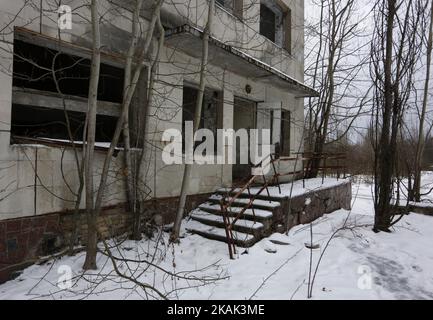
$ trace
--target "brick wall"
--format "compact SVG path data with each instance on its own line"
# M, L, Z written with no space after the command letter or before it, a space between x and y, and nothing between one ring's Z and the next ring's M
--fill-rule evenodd
M66 246L73 230L74 221L72 212L60 212L36 216L0 221L0 284L12 278L15 272L33 264L38 257L59 251ZM104 237L109 237L125 233L130 230L132 218L130 214L126 212L124 205L120 205L104 208L97 220L98 227ZM147 215L153 217L159 216L157 223L166 224L173 222L177 211L178 197L151 200L146 203ZM186 203L187 212L206 201L210 194L189 195ZM78 238L81 243L85 244L87 230L86 215L82 211L78 218Z
M163 225L164 224L168 224L174 221L177 212L179 197L171 197L169 198L161 198L149 201L147 204L147 210L146 214L149 216L161 215ZM194 209L207 200L211 194L207 193L206 194L188 195L185 206L185 211L188 212Z
M58 214L49 214L46 215L0 221L0 283L8 279L10 274L21 266L25 266L31 264L33 259L38 255L42 254L41 249L41 245L47 234L60 234L60 229L59 225L60 217Z

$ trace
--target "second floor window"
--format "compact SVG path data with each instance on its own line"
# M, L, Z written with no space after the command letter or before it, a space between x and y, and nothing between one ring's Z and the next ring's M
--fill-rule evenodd
M221 7L222 7L233 14L235 16L242 20L243 16L243 0L216 0L216 3Z
M292 23L291 10L288 8L276 3L274 0L262 0L260 6L260 34L264 36L276 44L284 48L291 54L292 40L291 41L292 27Z

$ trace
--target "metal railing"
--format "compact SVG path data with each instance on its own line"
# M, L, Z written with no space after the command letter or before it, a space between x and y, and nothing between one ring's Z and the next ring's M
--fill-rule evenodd
M266 191L268 197L272 198L268 187L273 186L277 186L280 194L282 193L280 179L281 177L302 175L303 185L305 189L305 181L311 161L316 160L321 161L318 170L322 172L322 184L326 175L336 169L337 179L340 178L341 170L346 178L345 161L346 157L343 153L333 154L330 153L318 155L310 153L299 153L297 157L280 157L274 154L269 154L270 159L269 164L273 172L272 176L267 178L265 174L254 175L250 177L245 181L239 185L234 185L228 192L228 198L223 194L220 202L221 212L223 220L230 258L233 259L236 252L236 248L235 241L233 237L233 230L235 225L243 216L247 209L251 209L253 214L254 221L256 221L256 217L253 205L254 201ZM278 162L300 162L302 165L302 170L296 172L296 164L294 171L282 173L277 170L275 164ZM237 199L244 195L246 190L248 193L248 201L244 207L237 212L230 210ZM252 194L250 189L257 186L256 193ZM329 166L330 161L337 162ZM264 162L263 161L255 167L261 166ZM230 213L236 213L232 218ZM340 165L343 160L343 165Z

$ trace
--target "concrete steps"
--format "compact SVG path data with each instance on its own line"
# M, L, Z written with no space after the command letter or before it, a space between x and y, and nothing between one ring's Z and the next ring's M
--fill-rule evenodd
M190 217L194 220L210 226L213 226L224 229L224 225L223 216L221 215L214 214L199 210L195 210L195 211L191 213ZM247 233L251 234L255 236L259 236L263 230L264 226L262 223L244 219L239 219L234 225L233 230L238 231L243 233Z
M226 234L224 228L214 227L216 226L210 226L199 222L195 222L194 224L189 223L189 227L186 229L190 232L212 240L218 240L216 241L226 242ZM233 240L236 246L243 247L247 248L253 246L259 239L252 235L248 233L244 233L236 231L233 231Z
M262 195L260 199L254 200L252 207L246 210L233 227L233 240L236 245L240 247L250 247L265 237L272 233L272 224L275 210L277 210L281 207L281 203L275 198L266 197ZM225 227L220 205L220 201L224 197L226 201L231 201L230 196L224 195L222 190L208 198L207 202L201 205L190 213L190 218L186 230L194 234L197 234L206 238L225 242L227 241ZM234 201L227 214L232 220L246 207L250 200L243 195Z
M268 200L280 202L281 201L288 198L288 197L283 194L279 195L267 195L267 194L266 190L262 191L262 193L258 195L255 194L258 192L258 188L255 188L250 190L250 192L252 196L256 195L256 198L260 200ZM227 197L228 195L233 196L237 194L241 189L234 189L234 190L226 188L221 188L216 191L216 194L225 196ZM249 196L248 190L244 190L240 195L239 197L242 198L249 198L250 194Z
M241 219L256 222L260 222L263 226L265 230L270 228L272 224L273 218L273 213L272 211L254 208L255 209L247 209L243 215ZM209 213L220 216L222 216L221 208L219 204L215 204L208 202L199 206L199 210ZM230 218L235 218L243 209L243 207L231 207L227 213Z
M245 211L233 227L234 243L240 247L250 247L260 240L277 232L283 232L299 224L307 224L328 213L341 209L350 210L352 189L350 180L332 180L322 185L321 179L311 179L304 182L300 181L294 185L290 184L281 185L282 192L276 187L269 187L270 197L265 190L253 201L252 206ZM241 189L219 189L204 203L190 213L190 220L184 225L188 231L210 239L226 242L226 232L220 205L222 198L227 203ZM247 205L251 201L247 189L234 202L228 210L227 215L232 222ZM259 187L255 186L249 190L253 195L259 191ZM290 216L288 209L289 203L291 207Z
M270 200L256 199L253 203L252 207L256 209L268 210L272 210L276 208L281 206L281 203L277 201ZM233 207L244 207L250 202L250 198L237 198L232 204ZM216 194L209 197L208 201L216 204L220 204L221 199L225 196L223 196L218 194ZM226 201L228 202L232 200L232 198L230 197L226 197Z

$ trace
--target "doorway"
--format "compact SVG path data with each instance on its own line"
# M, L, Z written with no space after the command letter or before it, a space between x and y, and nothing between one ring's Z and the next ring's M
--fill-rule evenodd
M257 123L257 103L253 101L238 97L234 97L234 110L233 129L236 131L240 129L246 129L248 133L248 146L249 146L250 136L250 129L256 129ZM239 182L248 178L251 174L251 163L247 164L240 164L241 154L241 150L240 145L241 141L237 137L236 146L236 163L232 167L232 177L233 183ZM249 147L247 148L249 151ZM249 153L248 158L249 160Z

